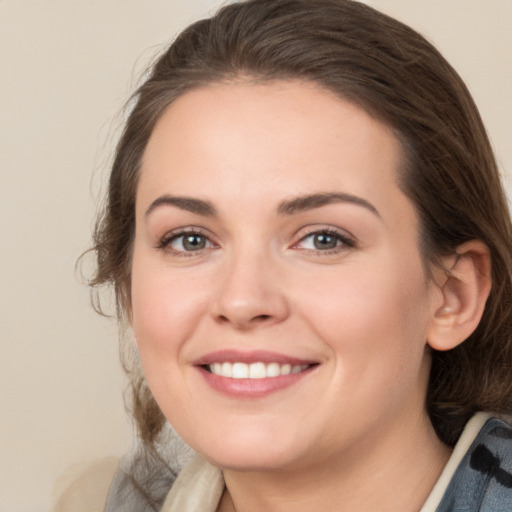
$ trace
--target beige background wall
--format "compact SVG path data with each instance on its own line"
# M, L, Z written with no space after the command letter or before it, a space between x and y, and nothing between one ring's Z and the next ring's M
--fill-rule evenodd
M105 456L122 454L129 444L131 429L124 415L121 396L124 383L118 366L115 322L95 316L88 304L88 290L78 282L74 269L76 257L87 248L96 200L120 118L116 117L137 76L157 50L183 26L210 11L217 0L0 0L0 341L0 512L32 512L46 510L53 481L69 466ZM369 3L413 25L438 44L469 84L486 122L504 170L512 171L512 146L510 139L512 112L512 0L374 0Z

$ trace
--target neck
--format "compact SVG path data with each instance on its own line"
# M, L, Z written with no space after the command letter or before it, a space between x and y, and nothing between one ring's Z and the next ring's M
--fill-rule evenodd
M419 511L436 482L450 455L450 449L440 442L425 414L415 420L416 425L394 423L390 431L383 430L377 439L373 438L371 443L365 440L353 446L342 454L335 454L313 466L301 465L290 469L254 472L244 472L225 470L226 491L219 507L219 512L298 512L316 510L327 512L372 512L376 510L383 512L412 512Z

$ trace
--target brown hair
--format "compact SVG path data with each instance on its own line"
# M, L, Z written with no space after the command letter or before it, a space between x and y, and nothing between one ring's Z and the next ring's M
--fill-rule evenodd
M431 376L427 396L427 408L438 435L446 444L454 444L468 418L477 410L511 413L512 409L512 258L512 233L507 205L491 147L477 109L463 81L434 47L409 27L363 4L349 0L251 0L225 6L213 18L200 21L187 28L155 63L149 77L133 96L133 107L116 150L105 209L96 226L94 241L98 267L92 286L111 282L115 288L119 317L123 319L130 306L130 262L135 224L135 198L141 159L154 126L166 107L181 94L209 83L234 80L257 80L296 79L314 82L361 107L393 128L402 143L406 163L401 176L401 186L417 208L421 221L421 247L426 261L431 264L441 255L451 254L464 241L480 239L488 245L492 259L492 288L482 320L474 333L458 347L446 352L432 351ZM125 367L131 378L134 398L133 411L141 438L149 445L154 442L165 421L138 368L133 369L126 360Z

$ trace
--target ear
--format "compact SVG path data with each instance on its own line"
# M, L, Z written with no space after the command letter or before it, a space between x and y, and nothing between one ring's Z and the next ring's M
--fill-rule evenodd
M435 272L435 281L439 291L439 299L433 307L434 311L430 322L427 334L427 342L434 349L441 351L449 350L460 344L472 334L480 322L491 287L491 261L489 249L484 243L478 240L473 240L463 244L457 248L456 254L444 259L444 268L437 268Z

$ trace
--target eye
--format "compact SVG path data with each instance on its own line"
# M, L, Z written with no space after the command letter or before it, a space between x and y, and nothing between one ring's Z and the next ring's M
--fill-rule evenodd
M192 231L182 231L178 233L172 233L168 235L160 242L159 247L177 255L188 255L185 253L193 253L214 247L214 245L207 236L200 232L190 230Z
M190 251L195 251L203 249L207 247L208 241L206 237L200 234L194 233L189 234L181 235L176 237L170 242L170 246L175 250Z
M314 232L310 233L305 236L297 243L295 247L309 251L322 252L337 252L342 249L354 246L354 241L346 235L334 230L319 230Z

